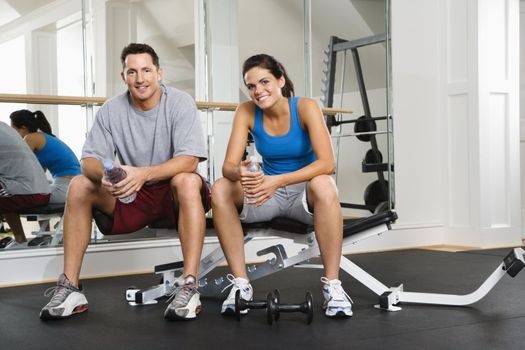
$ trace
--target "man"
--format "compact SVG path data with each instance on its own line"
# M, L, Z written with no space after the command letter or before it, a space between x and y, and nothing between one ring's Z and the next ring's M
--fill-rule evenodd
M93 207L113 217L112 233L124 233L133 232L159 219L168 219L177 224L184 260L184 285L177 288L172 300L164 314L167 319L193 319L199 313L201 306L196 284L205 228L205 213L209 207L209 189L205 181L196 172L198 162L207 159L201 127L194 101L188 94L160 83L163 73L156 53L149 45L133 43L124 48L121 55L123 70L120 75L128 88L127 92L108 100L97 113L96 119L84 146L81 159L82 175L74 178L69 187L64 216L64 272L60 277L51 300L40 312L41 319L64 318L87 310L88 304L78 280L82 262L90 238ZM114 186L103 178L103 160L113 160L116 154L128 176ZM138 194L133 202L126 204L118 200L134 193Z
M36 157L27 144L13 128L0 121L0 216L3 215L13 232L15 240L8 244L6 248L19 248L27 246L27 242L20 219L16 211L41 206L48 204L50 197L50 188L43 170Z

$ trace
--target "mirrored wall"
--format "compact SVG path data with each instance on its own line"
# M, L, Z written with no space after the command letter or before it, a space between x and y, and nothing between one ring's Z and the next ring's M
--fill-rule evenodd
M107 0L40 0L28 1L0 0L0 49L4 54L0 58L0 73L7 83L0 85L0 94L79 96L108 98L124 92L126 87L120 77L120 51L130 42L146 42L156 49L164 72L163 83L188 92L198 101L238 103L249 99L240 73L243 60L256 53L268 53L282 62L294 84L296 95L315 98L322 107L329 107L341 111L326 115L338 161L336 177L345 216L369 216L380 203L393 207L393 165L391 110L389 100L390 83L389 79L388 0L378 0ZM50 121L54 132L80 156L82 145L98 108L96 102L75 105L18 103L0 102L0 121L9 123L9 113L18 109L42 110ZM212 181L219 177L233 116L231 111L202 109L201 116L210 153L210 162L201 165L200 171ZM110 238L116 240L164 238L172 232L150 229L136 234ZM98 243L111 240L95 231L93 236Z

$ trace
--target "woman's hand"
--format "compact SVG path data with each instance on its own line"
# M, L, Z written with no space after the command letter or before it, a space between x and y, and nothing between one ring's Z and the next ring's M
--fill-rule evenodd
M276 176L263 176L263 178L259 185L256 186L245 191L245 196L249 199L248 202L250 204L254 204L257 206L261 205L271 198L276 190L281 187L280 178L277 174Z
M252 162L249 160L245 160L241 162L239 168L240 178L240 182L243 189L246 193L258 187L262 183L264 179L264 173L260 170L256 172L250 172L248 169L248 165Z

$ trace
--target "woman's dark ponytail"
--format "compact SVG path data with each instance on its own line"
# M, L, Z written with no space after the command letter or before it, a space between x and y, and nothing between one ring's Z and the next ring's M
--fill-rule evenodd
M36 132L39 130L53 136L51 127L43 112L40 111L32 112L26 109L22 109L14 112L10 114L11 123L18 128L26 127L30 133Z
M43 113L44 112L42 112L38 110L33 113L35 116L36 122L37 120L38 127L41 131L53 136L51 127L47 119Z

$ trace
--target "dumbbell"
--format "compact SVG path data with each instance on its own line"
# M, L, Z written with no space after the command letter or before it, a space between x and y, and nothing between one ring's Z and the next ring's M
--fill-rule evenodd
M263 301L249 301L245 300L240 297L240 290L237 290L235 296L235 314L238 320L240 320L240 312L247 309L267 309L268 303L268 299L275 303L279 304L280 300L280 292L276 289L272 292L267 294L267 299Z
M280 304L279 302L275 302L274 298L270 298L270 293L267 298L267 322L271 325L273 320L278 320L281 312L287 313L294 312L300 312L306 314L306 320L307 324L311 323L313 319L313 298L311 293L308 290L306 293L306 301L300 304Z

